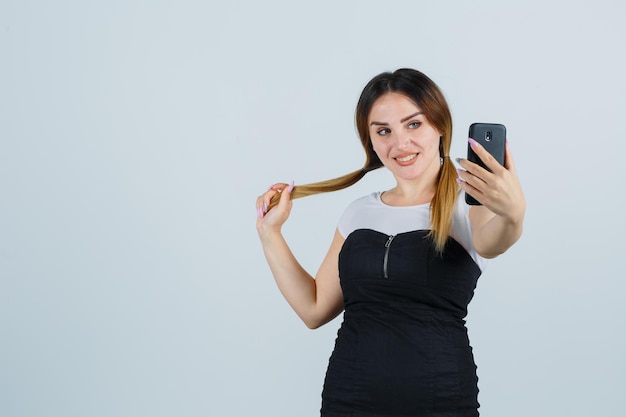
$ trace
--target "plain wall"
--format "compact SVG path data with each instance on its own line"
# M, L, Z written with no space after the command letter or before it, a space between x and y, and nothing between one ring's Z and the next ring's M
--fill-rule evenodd
M305 328L281 296L266 265L255 231L255 198L278 180L300 184L338 176L360 167L364 159L353 124L354 108L364 83L380 72L409 66L423 71L438 83L449 100L455 123L452 157L465 155L468 125L476 121L504 123L528 201L524 237L505 255L492 261L481 278L467 320L478 368L482 416L621 416L626 349L623 265L625 224L622 209L626 103L624 3L617 1L362 1L356 2L230 1L0 1L0 415L9 417L58 416L318 416L322 382L341 318L314 332ZM297 200L284 233L302 264L314 274L327 249L339 216L350 201L367 193L393 187L393 177L380 170L342 192Z

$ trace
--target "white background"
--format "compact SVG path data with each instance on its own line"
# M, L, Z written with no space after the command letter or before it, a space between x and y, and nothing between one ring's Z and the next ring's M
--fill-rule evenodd
M622 168L625 153L626 80L624 5L619 0L575 1L263 1L6 1L0 1L0 416L317 416L323 379L340 318L315 332L306 329L279 294L263 258L255 229L255 197L277 180L300 184L336 177L360 167L365 160L354 129L354 108L364 83L380 72L407 66L422 70L438 83L449 100L455 123L452 157L465 155L467 126L474 121L505 123L528 201L525 235L507 254L491 262L479 282L467 321L479 371L481 416L615 416L623 414L626 338L623 261L625 257ZM380 170L345 191L298 200L284 232L301 263L314 273L325 253L342 210L353 198L393 186L393 177Z

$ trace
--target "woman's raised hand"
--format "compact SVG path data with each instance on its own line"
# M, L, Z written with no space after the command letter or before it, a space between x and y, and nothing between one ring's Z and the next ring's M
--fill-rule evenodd
M478 156L491 171L486 170L480 166L465 159L457 160L463 169L458 171L460 179L459 183L462 189L496 215L515 220L523 218L525 210L525 199L515 167L514 161L507 142L505 153L505 166L500 165L494 157L486 151L484 147L472 139L469 139L470 145Z
M273 230L278 232L288 218L291 210L292 204L290 196L294 186L293 181L291 184L281 183L277 183L273 185L263 194L258 197L256 201L257 217L256 226L259 234ZM279 200L277 204L272 204L272 199L278 196Z

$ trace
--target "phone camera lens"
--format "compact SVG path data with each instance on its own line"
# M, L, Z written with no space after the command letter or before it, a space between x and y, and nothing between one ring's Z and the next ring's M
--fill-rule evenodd
M491 141L492 137L492 133L491 131L487 131L485 135L485 139L487 142Z

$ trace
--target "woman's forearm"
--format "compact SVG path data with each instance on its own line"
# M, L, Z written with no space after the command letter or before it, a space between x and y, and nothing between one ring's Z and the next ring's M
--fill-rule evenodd
M260 237L266 259L279 289L286 300L300 318L309 326L314 321L314 311L316 303L316 283L314 278L302 267L293 254L284 238L280 232L273 232L260 235Z
M485 258L493 258L507 251L521 236L523 229L523 214L514 218L501 216L492 214L492 217L481 225L475 233L474 246L478 253Z

